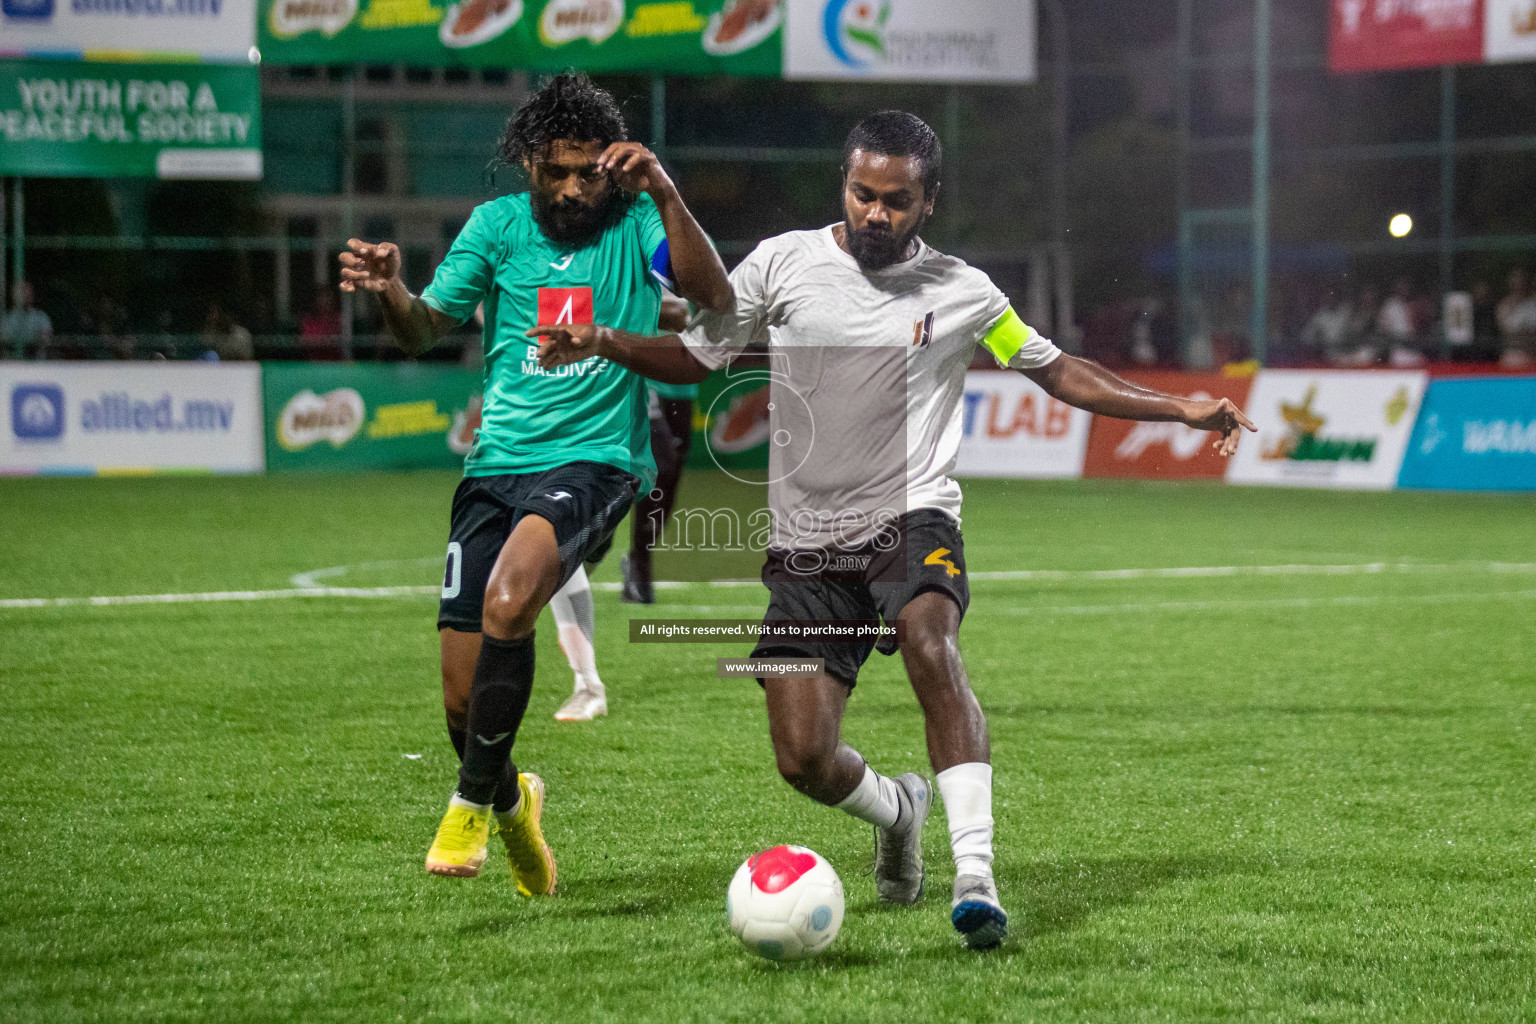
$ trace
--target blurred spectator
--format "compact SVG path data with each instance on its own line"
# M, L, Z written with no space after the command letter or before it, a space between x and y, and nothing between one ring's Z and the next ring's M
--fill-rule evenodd
M1486 280L1475 281L1471 291L1473 314L1473 339L1471 344L1463 347L1457 354L1459 361L1476 362L1496 362L1500 354L1499 335L1497 321L1497 303L1492 287Z
M1212 331L1212 346L1215 365L1225 365L1240 362L1248 358L1250 353L1249 332L1252 307L1252 291L1247 281L1230 285L1222 300L1217 305L1211 321Z
M1528 296L1528 277L1523 267L1510 270L1507 280L1507 292L1504 298L1499 301L1496 308L1496 319L1501 339L1505 343L1502 347L1508 347L1507 343L1510 332L1510 319L1514 311Z
M1382 304L1377 316L1376 327L1388 347L1388 362L1394 366L1415 366L1424 364L1425 358L1419 350L1419 330L1415 319L1413 286L1407 277L1400 277L1394 284L1392 292Z
M1381 306L1379 292L1374 285L1364 284L1352 306L1346 334L1341 347L1330 355L1330 364L1341 367L1354 368L1369 366L1379 361L1381 344L1376 325Z
M135 336L126 331L127 314L123 307L106 294L101 294L98 298L93 309L82 319L87 331L94 336L94 345L89 349L77 345L65 353L66 358L85 358L108 357L122 359L133 359L137 345Z
M1328 294L1328 301L1311 316L1301 331L1300 340L1304 354L1308 359L1331 362L1337 362L1346 354L1353 343L1352 328L1354 317L1354 305L1341 288L1332 290Z
M216 302L209 302L202 333L204 358L208 358L208 353L214 353L219 361L247 361L254 358L254 346L251 334L247 329L235 323L232 317Z
M1536 291L1528 290L1523 300L1512 308L1508 318L1508 334L1504 341L1504 349L1500 360L1503 365L1514 367L1528 367L1536 362Z
M309 309L300 320L300 342L304 358L310 360L337 360L341 358L340 344L342 329L342 320L336 296L327 288L322 288L317 291Z
M170 311L162 309L156 316L154 332L145 337L143 345L145 358L160 360L176 358L177 354L176 338L173 332L173 318Z
M28 348L33 349L36 358L46 358L48 348L53 336L52 322L47 313L33 306L34 294L31 283L23 281L17 284L13 292L12 308L0 318L0 356L7 352L16 359L24 358Z
M1135 366L1146 368L1176 368L1179 363L1179 343L1177 323L1164 300L1156 295L1141 299L1130 328L1130 359Z

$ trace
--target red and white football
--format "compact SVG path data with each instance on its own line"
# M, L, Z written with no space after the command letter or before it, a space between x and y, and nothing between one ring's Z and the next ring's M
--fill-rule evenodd
M736 871L728 890L727 913L731 930L750 951L772 961L790 961L808 958L822 952L838 934L844 914L844 896L841 880L830 864L818 854L805 847L780 845L750 856Z

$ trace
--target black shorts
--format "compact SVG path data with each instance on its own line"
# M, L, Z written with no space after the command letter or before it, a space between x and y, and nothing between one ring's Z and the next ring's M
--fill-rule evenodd
M459 485L452 503L449 544L437 627L475 633L481 631L483 599L490 573L510 533L524 515L535 514L551 522L559 548L562 587L583 563L599 561L611 546L614 530L631 507L640 481L632 475L608 464L583 461L531 473L467 477Z
M932 591L949 595L964 616L970 602L960 525L948 515L935 509L920 509L900 517L892 541L847 552L793 552L770 550L761 576L771 595L764 621L789 620L809 622L878 623L895 626L900 611L919 594ZM844 641L792 641L778 638L760 640L752 657L824 658L826 674L852 688L856 684L858 672L873 650L889 655L898 649L897 639L851 639Z

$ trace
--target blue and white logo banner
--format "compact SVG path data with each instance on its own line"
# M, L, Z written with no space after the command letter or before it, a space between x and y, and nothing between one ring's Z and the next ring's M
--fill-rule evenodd
M1036 75L1036 16L1034 0L789 0L784 69L786 78L1018 83L1032 81Z
M83 475L174 471L261 472L264 467L260 367L253 363L227 365L146 363L120 365L44 362L0 362L0 401L4 402L0 427L0 475Z
M194 59L219 63L255 63L256 0L0 0L0 53L11 56L97 60Z
M1468 490L1536 490L1536 377L1437 380L1431 384L1399 478L1399 487Z

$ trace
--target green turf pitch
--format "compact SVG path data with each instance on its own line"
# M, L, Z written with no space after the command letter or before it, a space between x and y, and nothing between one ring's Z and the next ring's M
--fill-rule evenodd
M714 647L630 645L622 640L631 610L599 592L599 665L611 691L612 717L590 725L552 721L570 678L547 618L539 638L540 677L517 757L549 780L548 834L560 860L556 898L517 898L502 860L471 882L428 877L421 862L452 785L454 761L440 722L432 596L93 607L0 608L0 1019L399 1021L1536 1020L1536 503L1528 497L1337 494L1158 485L969 483L965 529L971 571L1068 570L1047 579L978 578L961 642L994 738L1000 888L1015 929L1004 950L984 956L961 951L946 919L951 868L941 812L928 825L929 891L918 908L884 909L874 900L868 829L796 795L775 776L758 688L713 678ZM294 574L333 568L317 582L342 586L434 583L454 478L428 474L336 478L0 481L0 599L289 588ZM841 936L821 960L783 970L745 954L724 928L724 888L742 857L775 842L806 843L826 855L845 878L849 907ZM882 771L926 770L919 713L894 660L874 658L849 708L848 737ZM753 615L764 603L758 587L666 590L656 614ZM1355 569L1194 577L1085 575L1087 570L1303 564Z

